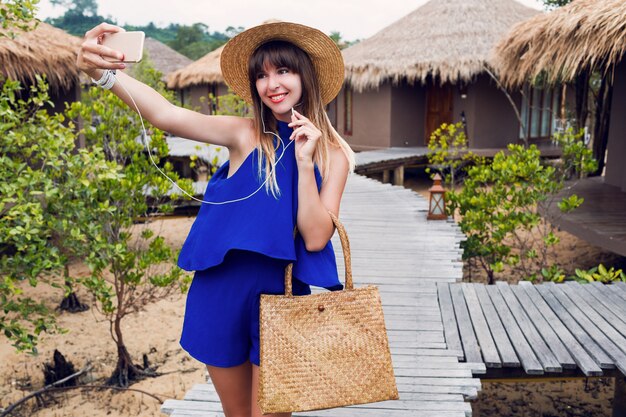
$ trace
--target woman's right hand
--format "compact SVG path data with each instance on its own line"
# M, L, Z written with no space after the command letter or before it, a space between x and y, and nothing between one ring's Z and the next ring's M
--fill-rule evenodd
M105 33L113 33L126 31L123 28L106 23L101 23L86 33L78 53L77 60L77 64L78 68L94 79L100 78L103 69L121 69L125 68L125 64L121 63L115 63L107 61L102 57L107 57L122 60L124 56L119 52L100 44Z

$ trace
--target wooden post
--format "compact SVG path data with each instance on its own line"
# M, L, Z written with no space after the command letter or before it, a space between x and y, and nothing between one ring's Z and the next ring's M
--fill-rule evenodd
M615 378L615 383L613 403L613 408L612 417L626 417L626 378L623 374L618 374Z
M385 183L389 183L390 181L390 170L385 170L383 171L383 175L382 182Z
M398 185L403 186L404 178L404 165L400 165L394 169L394 185Z

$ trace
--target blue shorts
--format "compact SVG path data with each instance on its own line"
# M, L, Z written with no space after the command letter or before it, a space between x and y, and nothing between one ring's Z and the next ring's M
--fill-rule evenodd
M288 262L284 260L274 259L258 253L240 250L230 250L221 264L195 273L194 278L188 292L183 327L180 344L191 356L207 365L222 367L230 367L239 365L249 360L256 365L260 363L259 344L259 310L260 294L284 294L284 269ZM293 279L293 295L305 295L311 293L309 285Z

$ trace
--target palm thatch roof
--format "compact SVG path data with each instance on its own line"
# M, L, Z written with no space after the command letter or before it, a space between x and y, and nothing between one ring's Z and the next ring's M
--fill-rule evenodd
M67 90L79 82L79 70L76 65L77 51L82 43L80 39L48 24L41 22L36 29L26 32L17 30L18 35L14 39L4 36L0 37L0 72L6 77L28 84L34 83L36 74L45 74L52 92L57 92L61 90Z
M166 81L167 75L192 63L192 60L161 42L155 39L148 37L146 37L144 44L144 52L146 52L155 69L163 73L163 81ZM133 66L130 64L129 68Z
M397 84L401 79L412 83L419 81L423 82L430 76L442 82L468 81L474 76L482 72L484 63L489 63L490 51L499 39L509 31L512 25L540 13L539 11L522 5L514 0L431 0L406 16L367 39L342 51L346 65L346 80L351 86L359 91L369 88L376 88L388 79Z
M533 79L545 70L548 82L568 81L574 78L583 69L607 68L621 60L626 51L626 0L576 0L571 3L549 13L532 18L515 26L508 35L499 42L495 50L494 62L504 82L509 86L518 85L529 79Z
M171 89L182 89L194 85L200 84L223 83L224 79L221 72L220 63L220 57L224 46L221 46L198 60L181 69L169 74L167 78L167 86Z

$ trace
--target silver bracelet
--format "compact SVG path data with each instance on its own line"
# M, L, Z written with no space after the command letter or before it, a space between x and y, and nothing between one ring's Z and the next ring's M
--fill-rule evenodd
M115 74L115 70L111 70L107 69L103 73L99 80L91 79L96 85L103 88L108 90L108 89L112 88L115 83L116 79Z

